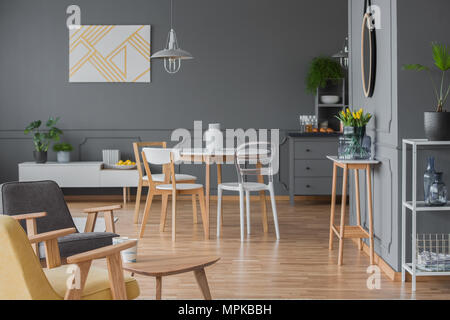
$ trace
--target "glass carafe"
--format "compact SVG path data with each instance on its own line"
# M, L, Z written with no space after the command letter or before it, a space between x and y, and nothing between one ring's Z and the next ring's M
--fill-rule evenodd
M443 206L447 204L447 190L446 186L442 180L442 177L443 173L441 172L436 172L434 175L434 180L429 189L429 205L434 206Z
M424 200L426 205L430 205L430 199L429 195L430 187L434 181L435 171L435 164L434 157L428 157L428 161L427 168L424 174L424 181L423 179L424 185Z

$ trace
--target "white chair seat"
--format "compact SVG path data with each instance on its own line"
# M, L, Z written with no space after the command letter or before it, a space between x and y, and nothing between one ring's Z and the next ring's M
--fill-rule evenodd
M193 184L185 183L183 184L176 184L176 189L179 190L190 190L202 188L204 186L201 184ZM172 184L162 184L156 186L156 189L163 190L172 190Z
M196 177L191 175L185 174L175 174L175 178L177 182L180 181L184 181L195 180L198 178ZM164 182L165 176L164 174L152 174L152 178L154 182ZM148 176L144 176L143 179L144 180L148 180Z
M262 183L252 182L245 182L244 184L243 182L244 190L249 191L255 191L268 190L268 186ZM239 191L239 183L223 183L219 185L219 188L230 191Z

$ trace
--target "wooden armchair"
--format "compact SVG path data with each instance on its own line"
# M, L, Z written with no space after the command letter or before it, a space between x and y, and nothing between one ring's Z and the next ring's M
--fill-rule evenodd
M29 236L61 229L76 228L70 212L64 199L64 195L58 185L52 181L33 181L29 182L8 182L2 185L2 192L3 208L4 214L14 217L19 220ZM79 230L58 239L61 257L65 258L72 255L107 246L112 244L112 238L119 236L115 233L114 220L114 211L122 208L121 204L103 207L86 209L87 219L84 233L80 233ZM103 212L106 228L106 232L94 232L95 224L99 213ZM36 212L38 213L24 217L23 213ZM34 244L33 247L36 253L38 253L38 246ZM45 211L47 215L42 215L41 211Z
M134 278L124 276L120 254L121 251L136 245L136 241L131 241L121 244L104 247L68 257L67 262L74 265L61 265L57 238L76 232L75 228L70 228L52 231L32 236L28 239L24 231L16 220L8 216L0 216L0 242L3 246L0 255L0 299L15 299L64 300L83 299L99 300L122 299L135 299L139 294L139 286ZM34 253L31 244L44 243L47 259L51 262L48 269L43 270L37 257ZM108 270L90 266L93 260L106 258ZM22 215L21 219L32 221L36 218L36 214Z

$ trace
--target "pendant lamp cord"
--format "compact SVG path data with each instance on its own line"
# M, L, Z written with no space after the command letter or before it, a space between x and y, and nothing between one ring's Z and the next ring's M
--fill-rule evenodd
M170 0L170 19L171 29L173 29L173 0Z

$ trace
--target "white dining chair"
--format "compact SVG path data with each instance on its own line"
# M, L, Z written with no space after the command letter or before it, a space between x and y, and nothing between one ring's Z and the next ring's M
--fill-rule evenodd
M250 192L269 191L270 196L276 235L277 240L280 236L273 183L273 168L274 158L276 155L271 144L267 142L250 142L239 146L235 151L234 159L238 177L238 182L226 183L218 184L217 224L217 238L220 238L221 229L222 201L222 196L223 190L239 192L240 206L240 233L241 241L244 241L244 222L245 218L244 207L244 193L245 195L247 226L247 234L250 234ZM256 182L247 182L248 176L259 176L257 175L268 176L268 184ZM258 163L262 164L259 166L255 165Z

